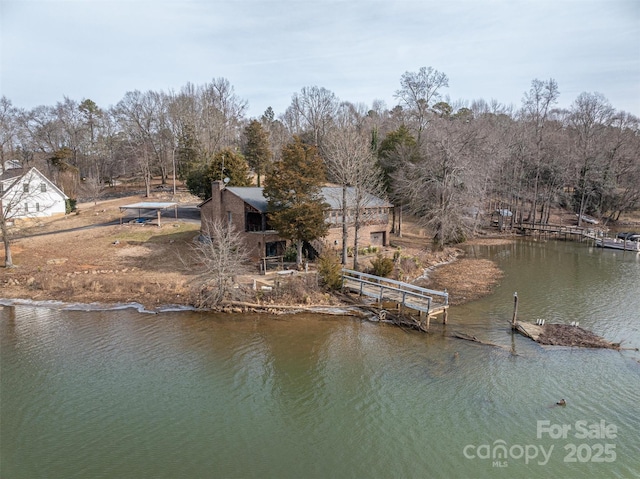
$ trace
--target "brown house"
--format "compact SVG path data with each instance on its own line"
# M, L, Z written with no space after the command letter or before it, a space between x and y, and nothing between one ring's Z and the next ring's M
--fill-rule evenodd
M241 233L252 257L259 258L283 255L288 242L279 236L277 232L270 227L268 219L268 206L261 187L228 187L215 180L212 184L212 197L200 204L203 232L207 221L221 220L229 222ZM389 213L393 205L386 201L372 195L367 195L360 216L359 246L387 246L389 237ZM342 244L342 205L343 191L342 187L329 187L322 187L322 195L330 207L326 214L326 219L330 227L326 237L306 247L309 252L318 253L327 246L339 249ZM348 210L347 222L349 246L353 246L354 238L353 215L353 200L355 192L354 188L348 188L346 193Z

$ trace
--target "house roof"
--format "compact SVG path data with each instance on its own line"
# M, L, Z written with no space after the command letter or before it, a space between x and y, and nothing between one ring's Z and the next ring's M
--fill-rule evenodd
M65 200L69 197L61 190L48 178L35 167L32 167L27 170L23 168L17 168L6 170L0 177L0 182L9 182L8 186L4 188L4 193L7 194L20 179L31 174L38 176L41 180L45 182L55 191L61 195Z
M322 187L322 193L325 199L330 206L331 209L342 209L343 187L341 186ZM390 208L394 206L392 204L385 200L369 193L365 192L361 203L364 207L369 208L383 207ZM352 207L356 202L356 189L353 187L347 187L346 198L347 206Z
M513 215L513 213L508 209L496 209L494 213L496 213L503 217L512 217Z
M226 189L237 196L260 212L267 212L267 201L263 194L263 187L226 187Z
M4 170L4 171L0 176L0 182L2 182L19 177L25 174L27 172L22 168L12 168L14 169L10 169Z
M120 210L128 209L151 210L160 210L167 209L171 207L175 206L179 203L171 202L140 202L132 204L120 206Z
M227 187L225 188L262 213L268 212L268 204L266 199L263 194L263 187ZM322 187L321 193L325 200L329 205L331 209L337 210L342 208L343 188L340 186L335 187ZM384 207L391 208L393 205L387 201L371 194L365 193L363 204L366 208ZM355 202L355 193L356 191L354 187L348 187L346 192L347 200L347 204L350 208Z

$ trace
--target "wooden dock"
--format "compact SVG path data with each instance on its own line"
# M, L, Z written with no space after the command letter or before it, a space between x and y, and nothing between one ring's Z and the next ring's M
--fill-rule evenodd
M594 240L598 238L602 232L603 229L591 227L583 227L552 224L519 224L514 227L524 235L535 235L549 237L553 236L567 240L576 240L580 241L587 240Z
M605 237L596 239L596 246L604 248L616 249L625 251L640 252L640 241L635 241L617 238L606 238Z
M417 311L420 318L426 317L426 329L428 329L431 317L443 314L443 323L447 323L447 315L449 304L447 292L432 290L416 286L412 284L347 269L343 269L342 273L343 285L343 290L355 292L362 296L374 298L380 306L384 303L394 303L401 312Z

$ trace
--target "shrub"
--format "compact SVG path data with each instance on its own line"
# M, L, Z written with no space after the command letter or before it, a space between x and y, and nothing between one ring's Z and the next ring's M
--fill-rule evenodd
M420 264L416 258L405 256L400 256L397 262L399 273L399 279L404 280L411 277L415 275L420 268Z
M75 211L76 211L76 209L77 199L69 198L65 201L65 210L66 214L69 214Z
M371 261L372 267L372 274L377 276L386 277L390 275L394 268L394 263L392 259L387 257L384 257L379 253L376 258Z
M297 260L297 250L295 246L290 246L290 247L286 249L283 256L283 260L286 262L296 262Z
M369 246L362 248L358 250L359 254L364 255L366 255L379 252L378 251L378 247L376 246L369 245Z
M318 258L317 267L320 278L323 284L330 289L335 290L342 288L342 267L338 255L332 252L325 252Z

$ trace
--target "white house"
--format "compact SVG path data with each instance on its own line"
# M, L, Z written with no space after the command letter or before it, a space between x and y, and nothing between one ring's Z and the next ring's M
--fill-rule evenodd
M4 218L9 220L39 217L45 217L65 214L67 196L52 182L35 167L31 167L27 170L20 168L5 169L0 176L0 196Z
M0 175L1 175L6 171L12 169L21 169L22 167L19 161L15 160L8 160L3 165L0 161Z

